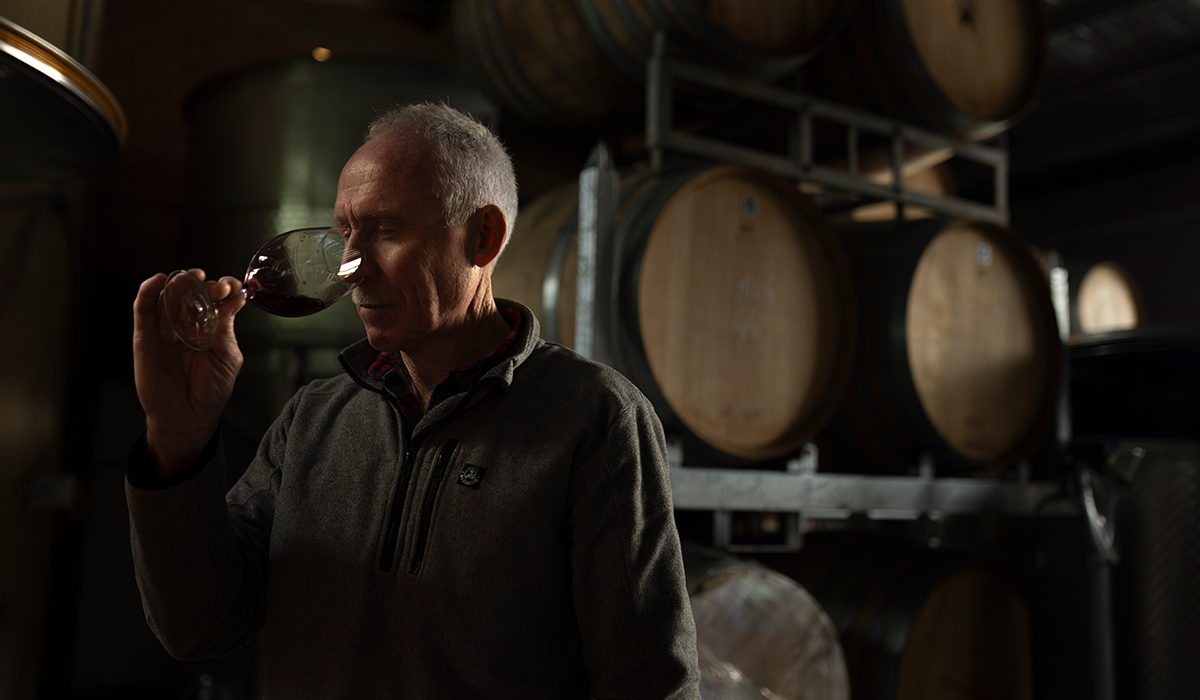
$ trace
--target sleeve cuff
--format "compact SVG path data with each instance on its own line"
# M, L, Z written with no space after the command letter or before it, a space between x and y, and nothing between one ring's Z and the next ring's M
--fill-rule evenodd
M144 432L136 442L129 457L126 474L127 482L135 488L145 490L159 490L168 488L184 482L199 474L213 459L220 443L219 433L215 434L206 445L200 455L187 469L167 477L159 477L154 475L148 463L148 448Z

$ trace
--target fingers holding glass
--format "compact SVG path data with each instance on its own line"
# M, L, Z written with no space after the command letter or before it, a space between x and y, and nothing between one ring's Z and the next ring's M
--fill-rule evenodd
M187 270L179 270L170 274L159 297L160 319L165 316L166 324L178 340L193 350L204 351L210 347L215 336L219 317L216 304L212 301L203 282L203 272L198 276Z

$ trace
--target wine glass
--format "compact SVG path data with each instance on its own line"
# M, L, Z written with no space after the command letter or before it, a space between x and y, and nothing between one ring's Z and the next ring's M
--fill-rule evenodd
M210 299L204 284L186 270L172 272L159 298L160 319L164 314L177 339L196 351L206 351L215 339L218 317L217 308L239 295L269 313L287 317L307 316L327 308L352 290L349 281L361 262L360 252L346 248L341 234L329 228L305 228L282 233L263 244L254 255L247 269L241 291L219 300Z

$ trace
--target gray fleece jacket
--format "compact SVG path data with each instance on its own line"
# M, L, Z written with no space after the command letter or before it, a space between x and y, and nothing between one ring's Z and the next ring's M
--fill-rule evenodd
M392 395L365 372L377 353L363 341L342 353L345 375L308 384L291 400L265 437L254 462L229 494L222 493L225 464L217 442L185 478L156 483L139 472L145 453L134 450L127 489L136 573L148 622L169 652L180 659L218 655L239 648L266 627L265 696L269 700L401 698L699 698L696 641L672 510L663 430L648 401L621 374L540 339L537 320L522 306L525 322L508 355L469 391L438 403L409 434Z

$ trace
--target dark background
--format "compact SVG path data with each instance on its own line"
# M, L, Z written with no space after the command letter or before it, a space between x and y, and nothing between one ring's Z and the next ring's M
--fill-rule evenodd
M132 383L130 305L144 277L180 267L196 220L189 209L187 100L198 87L232 72L269 61L307 58L315 46L329 47L335 58L383 56L456 62L457 54L446 3L430 1L148 0L0 0L0 13L59 45L89 67L121 101L130 130L114 166L66 184L66 196L39 234L68 243L34 250L24 270L10 264L22 249L20 217L3 220L7 298L9 344L25 347L22 356L4 355L11 372L38 379L4 379L0 476L0 698L250 697L257 672L256 649L214 662L178 663L165 654L144 623L132 577L123 489L123 459L143 426ZM1148 325L1200 329L1196 260L1200 253L1200 137L1200 5L1188 0L1045 0L1046 60L1038 97L1026 116L1000 140L1010 150L1012 229L1040 248L1057 250L1071 266L1108 259L1125 266L1141 290ZM575 178L597 137L607 137L624 164L642 157L635 133L559 133L533 125L502 107L497 128L514 155L524 203ZM42 473L70 475L77 490L72 512L32 510L21 489ZM240 443L235 433L230 449L246 451L254 443L252 427ZM42 432L25 416L45 416ZM36 395L50 402L32 413ZM55 297L55 289L71 289L70 298ZM967 195L978 183L959 183Z

